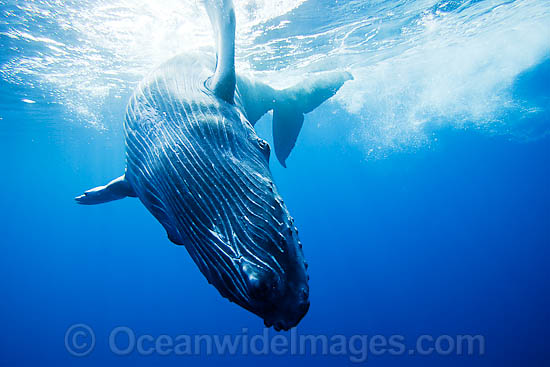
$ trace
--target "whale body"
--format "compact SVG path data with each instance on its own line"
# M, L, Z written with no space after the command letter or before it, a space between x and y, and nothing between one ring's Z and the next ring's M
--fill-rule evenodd
M260 82L236 75L234 69L234 13L231 1L208 0L206 4L217 41L217 60L212 60L205 55L191 54L175 57L164 64L143 80L136 89L128 104L124 124L126 147L126 173L105 185L87 191L75 199L81 204L96 204L128 197L137 197L162 225L173 243L184 246L208 282L214 285L221 295L263 318L266 326L274 326L276 330L286 330L298 324L310 307L307 269L297 228L275 184L269 167L270 145L254 131L254 123L269 110L273 110L273 131L277 156L283 165L293 147L304 120L303 116L335 93L351 76L343 71L318 74L297 86L278 91Z

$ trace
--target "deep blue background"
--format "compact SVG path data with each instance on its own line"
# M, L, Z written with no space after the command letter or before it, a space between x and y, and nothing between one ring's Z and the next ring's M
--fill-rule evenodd
M420 334L483 334L486 339L486 355L479 357L457 356L370 356L368 365L450 365L547 366L550 362L549 334L550 324L550 138L519 142L477 131L434 128L438 142L420 149L391 153L387 158L365 160L365 148L345 142L349 127L344 114L329 114L333 106L327 103L308 117L298 144L285 170L272 160L275 179L297 223L310 266L311 309L298 328L300 334L360 334L405 335L410 344ZM262 320L225 300L203 278L183 248L170 244L162 228L135 198L87 208L74 204L72 197L122 174L125 165L122 128L106 131L66 123L61 109L51 105L17 103L18 88L1 84L2 109L0 125L1 199L0 280L0 365L160 365L193 365L220 364L246 366L314 363L325 366L349 363L348 357L301 356L196 357L114 356L108 349L107 334L121 324L133 328L137 334L239 334L246 327L251 335L262 332ZM64 331L75 322L92 325L98 338L95 350L88 358L72 358L64 348ZM524 77L515 85L518 95L547 102L548 90L548 62ZM261 135L269 135L269 116L257 125ZM533 127L548 124L548 115L539 116ZM320 119L329 119L320 130L314 122ZM112 118L121 122L123 108Z

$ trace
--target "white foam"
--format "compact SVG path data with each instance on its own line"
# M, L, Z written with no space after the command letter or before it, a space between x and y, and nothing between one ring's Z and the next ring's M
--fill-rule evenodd
M356 115L364 121L360 132L370 143L390 147L406 144L415 144L430 137L425 135L424 128L427 123L450 124L458 127L471 126L481 127L485 125L501 123L507 109L517 107L510 93L512 84L518 75L550 55L550 10L548 6L530 8L526 3L495 8L472 21L468 15L434 18L431 14L424 17L421 22L424 28L416 37L416 41L404 52L369 65L361 65L353 70L355 80L348 83L336 97L349 113Z

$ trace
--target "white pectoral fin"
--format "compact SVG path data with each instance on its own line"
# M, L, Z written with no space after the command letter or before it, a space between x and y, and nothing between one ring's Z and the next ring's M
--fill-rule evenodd
M235 59L235 31L236 23L233 3L232 0L202 0L205 6L213 29L216 43L216 52L217 58L215 74L208 80L207 86L216 96L230 103L234 103L235 84L236 82L234 57Z
M130 184L125 179L125 174L112 181L106 185L98 187L88 190L82 195L74 198L78 204L89 205L99 204L121 199L127 197L135 197L136 195Z
M275 152L278 159L281 164L286 168L286 160L294 147L304 121L304 114L309 113L335 94L346 81L353 79L352 75L348 72L333 71L315 74L302 82L294 86L283 90L275 91L275 101L273 109L273 135Z
M286 160L290 154L296 143L300 131L303 125L304 120L304 116L301 111L291 108L286 108L281 106L280 108L275 108L273 114L273 121L272 126L274 145L276 156L282 166L286 168Z

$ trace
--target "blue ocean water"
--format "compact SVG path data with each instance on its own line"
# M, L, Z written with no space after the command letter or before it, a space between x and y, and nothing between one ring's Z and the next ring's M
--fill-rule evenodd
M160 225L135 198L89 207L75 205L72 197L122 174L124 167L124 139L122 125L125 105L134 86L150 70L173 55L190 50L212 51L208 20L199 2L178 0L155 3L148 1L6 1L0 3L0 154L3 174L0 184L1 219L0 294L0 366L51 365L301 365L312 362L319 365L504 366L548 366L550 362L550 136L550 3L542 0L494 1L285 1L235 0L237 19L237 68L279 87L294 83L309 72L338 69L353 72L355 80L346 84L333 99L307 115L301 135L285 170L272 158L271 167L278 186L298 226L309 266L312 307L294 332L266 331L269 344L280 334L288 341L300 335L324 336L333 347L337 335L346 339L346 352L313 350L279 352L271 346L266 353L242 340L266 333L261 319L225 300L207 283L183 248L171 244ZM178 336L239 336L249 351L238 348L235 353L209 353L205 343L189 353L176 353L172 347L156 348L162 334L174 342ZM118 326L145 336L146 353L133 348L128 356L114 351L110 337ZM447 345L459 335L481 335L485 347L469 355ZM362 336L401 339L406 350L366 348ZM442 352L419 353L416 343L421 335L445 341ZM90 335L70 333L71 326L85 323L95 334L93 349L81 357L75 355L93 345ZM271 141L271 116L265 116L257 125L258 134ZM113 340L119 349L125 349L128 334L121 333ZM429 338L420 346L430 348Z

